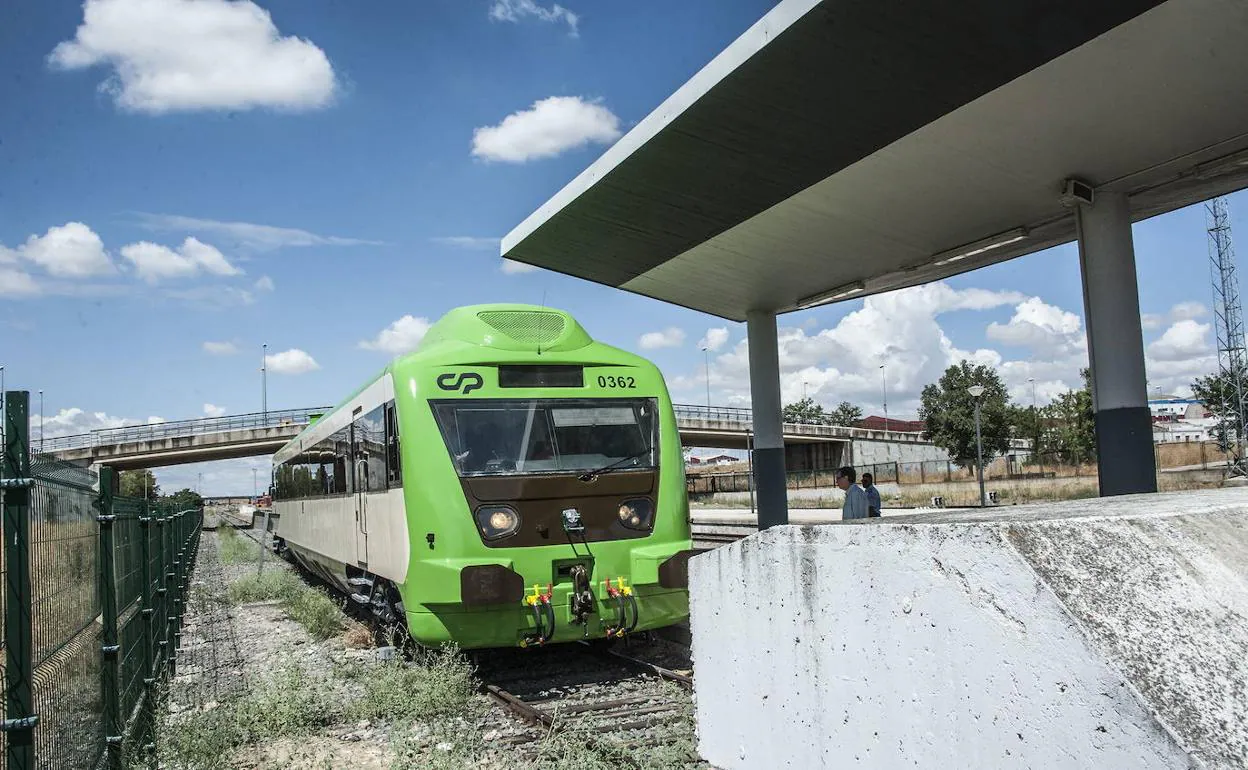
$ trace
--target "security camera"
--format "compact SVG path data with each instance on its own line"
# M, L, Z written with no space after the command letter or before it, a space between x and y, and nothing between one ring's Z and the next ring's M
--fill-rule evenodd
M1091 184L1075 178L1069 178L1064 181L1063 191L1059 199L1063 206L1069 208L1079 205L1092 205L1094 200L1094 189Z

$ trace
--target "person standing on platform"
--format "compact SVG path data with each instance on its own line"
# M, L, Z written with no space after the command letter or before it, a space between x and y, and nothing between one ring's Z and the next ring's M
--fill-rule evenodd
M867 498L868 510L868 517L881 517L882 513L882 506L880 494L877 487L873 484L873 475L869 473L862 473L862 486Z
M857 477L856 472L852 466L844 466L838 470L836 478L836 485L845 492L845 501L843 507L843 520L868 518L868 505L865 491L856 483Z

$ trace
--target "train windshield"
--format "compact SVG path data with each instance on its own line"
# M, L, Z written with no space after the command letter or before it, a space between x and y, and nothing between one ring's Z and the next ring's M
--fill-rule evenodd
M601 399L463 400L430 402L437 421L460 476L559 473L594 471L619 462L619 472L643 468L652 469L657 465L657 400L656 399Z

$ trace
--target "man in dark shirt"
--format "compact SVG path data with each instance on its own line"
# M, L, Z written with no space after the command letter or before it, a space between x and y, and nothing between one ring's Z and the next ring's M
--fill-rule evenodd
M873 475L870 473L862 473L862 486L867 498L868 508L868 517L880 517L882 509L881 498L878 489L873 482Z

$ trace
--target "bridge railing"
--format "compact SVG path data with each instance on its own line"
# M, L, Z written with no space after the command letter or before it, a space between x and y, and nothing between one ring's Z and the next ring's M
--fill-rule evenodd
M703 405L673 404L677 419L682 419L739 423L742 430L749 430L753 424L752 409L743 407L707 406ZM921 440L921 433L917 432L889 431L813 422L787 422L783 425L799 428L805 433L850 438L880 438L887 436L913 441Z
M101 429L87 433L58 437L36 442L35 447L45 453L104 445L155 440L166 438L177 438L228 431L306 425L313 415L327 413L332 407L281 410L226 416L174 421Z

